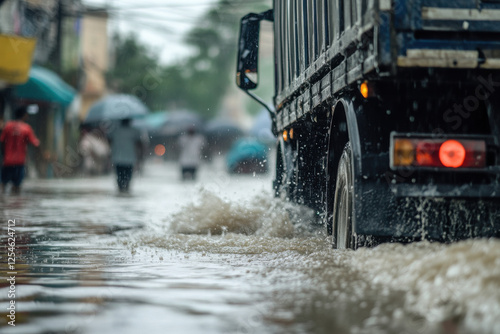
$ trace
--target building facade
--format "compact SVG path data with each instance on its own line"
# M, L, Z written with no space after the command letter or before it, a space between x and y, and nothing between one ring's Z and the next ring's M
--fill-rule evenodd
M39 105L39 113L32 116L30 122L42 144L43 159L32 158L28 164L29 174L41 177L54 177L72 175L78 171L77 147L79 123L92 103L103 95L106 89L105 74L108 65L107 28L107 15L105 11L89 10L83 7L81 0L0 0L0 89L0 125L12 118L13 111L18 105L35 104Z

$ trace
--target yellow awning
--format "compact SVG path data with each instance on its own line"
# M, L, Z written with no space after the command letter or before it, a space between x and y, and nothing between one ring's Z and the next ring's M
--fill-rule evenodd
M28 38L12 35L6 35L0 34L0 80L6 81L7 83L14 84L21 84L26 82L29 77L29 71L31 66L33 54L36 44L36 39L32 38Z

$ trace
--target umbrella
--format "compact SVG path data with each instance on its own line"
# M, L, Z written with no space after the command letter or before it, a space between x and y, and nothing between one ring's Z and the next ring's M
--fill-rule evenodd
M267 156L268 148L256 139L252 138L244 138L234 143L234 144L228 154L226 161L228 169L231 173L250 173L254 172L261 173L267 172Z
M113 95L108 95L94 104L89 110L84 123L94 123L102 121L118 120L128 118L133 118L146 115L149 111L147 107L136 97L132 95L120 94Z
M176 136L190 128L193 127L199 130L202 128L203 121L202 121L201 117L194 113L187 111L174 111L168 114L167 119L163 126L158 130L157 134L163 136Z
M263 109L255 119L250 132L251 135L256 138L260 141L264 143L272 143L276 141L276 137L274 135L271 130L272 126L272 121L268 111Z
M206 125L204 129L204 133L207 141L209 151L214 152L226 152L231 146L235 140L243 136L244 134L243 130L232 122L227 119L220 118L209 121Z
M215 119L208 122L204 128L204 132L207 138L212 138L218 140L229 138L235 138L243 136L243 131L236 125L232 122L226 119Z
M160 129L166 123L169 116L168 112L164 111L156 111L158 112L153 112L139 119L135 119L132 124L135 127L146 130L150 132L154 132L156 130Z

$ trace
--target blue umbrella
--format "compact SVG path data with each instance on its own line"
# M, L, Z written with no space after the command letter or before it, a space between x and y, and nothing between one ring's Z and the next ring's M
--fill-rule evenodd
M146 130L152 132L156 131L162 127L167 122L168 118L168 112L164 111L156 111L158 112L153 112L143 117L134 120L132 124L135 127Z
M252 127L250 131L250 134L261 142L269 144L276 142L276 138L272 132L272 121L268 111L263 109L255 119Z
M232 147L227 156L227 166L229 171L233 173L244 172L242 173L255 172L267 172L267 156L268 148L256 139L252 138L244 138L236 142Z
M136 97L132 95L120 94L116 94L114 95L108 95L94 104L89 110L84 123L94 123L104 121L108 121L139 117L148 114L149 112L148 108Z

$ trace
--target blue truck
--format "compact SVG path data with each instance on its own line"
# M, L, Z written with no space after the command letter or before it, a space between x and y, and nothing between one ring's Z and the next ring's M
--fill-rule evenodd
M322 218L336 248L356 248L390 240L413 240L430 239L448 242L467 238L500 236L500 0L274 0L272 9L262 13L250 13L241 19L236 80L237 86L268 108L273 120L273 130L278 136L275 190L290 200L314 208ZM259 37L263 20L272 22L274 38L274 107L270 107L252 91L259 84Z

